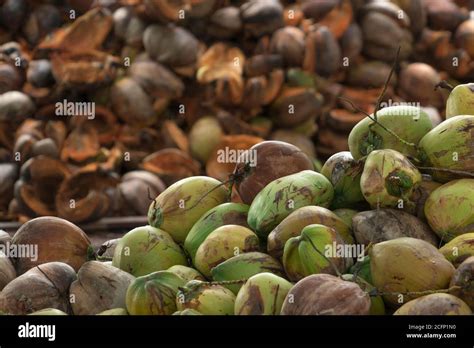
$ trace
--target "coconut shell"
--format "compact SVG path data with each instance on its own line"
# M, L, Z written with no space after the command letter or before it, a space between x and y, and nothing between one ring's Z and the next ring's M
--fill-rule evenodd
M289 292L283 304L281 314L284 315L369 315L371 304L370 296L361 289L356 283L343 280L337 277L326 274L315 274L307 277L299 281Z
M115 191L115 188L119 181L115 175L109 170L105 170L97 163L92 163L83 167L63 181L59 188L55 201L56 206L59 216L69 221L77 223L89 221L97 220L106 215L111 208L113 202L109 193ZM71 199L75 204L71 206Z
M310 158L301 150L295 146L288 143L277 141L264 141L250 148L250 150L255 152L256 167L251 167L250 173L237 183L237 188L242 201L246 204L251 204L256 195L269 183L276 179L305 170L313 170L314 166ZM238 163L234 172L238 172L243 171L246 163Z
M474 309L474 256L467 259L458 267L453 276L451 280L450 287L456 286L460 287L451 291L452 294L458 297L468 304L473 311Z
M70 285L76 278L76 274L73 268L65 263L57 262L50 262L35 267L13 280L4 288L0 294L0 311L3 312L16 315L22 315L34 312L42 309L51 308L59 309L64 312L71 313L68 292Z
M31 220L21 226L12 239L12 245L32 245L37 246L38 256L36 261L31 258L25 257L18 258L14 260L15 266L18 274L22 274L33 267L45 263L53 261L63 262L70 265L76 272L87 259L88 250L91 245L90 241L86 234L77 226L72 223L60 218L54 217L40 217Z
M406 237L383 242L374 245L369 252L372 277L373 283L378 290L384 293L385 304L395 307L421 296L413 293L423 291L444 289L448 287L451 278L455 270L451 263L432 245L425 241L418 239Z
M423 240L435 246L439 245L439 241L435 233L430 229L428 225L419 219L412 215L397 209L381 209L369 211L361 212L354 216L352 220L353 224L353 232L358 243L368 245L371 243L377 243L403 237L410 237Z
M77 275L77 280L72 283L70 288L71 304L74 314L79 315L91 315L99 313L103 311L115 308L124 308L127 289L130 284L135 278L134 276L113 266L104 264L97 261L91 261L84 264L80 269Z
M460 299L452 295L443 293L437 293L424 296L408 302L398 309L393 315L471 315L472 311L466 303Z
M145 157L140 165L142 169L149 171L157 175L168 185L170 185L181 179L192 176L198 175L200 171L200 164L196 161L187 153L181 150L173 148L168 148L153 153Z

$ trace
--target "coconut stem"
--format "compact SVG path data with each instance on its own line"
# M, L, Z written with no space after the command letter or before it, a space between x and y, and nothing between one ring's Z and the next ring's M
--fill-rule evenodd
M437 85L436 84L434 89L436 90L440 88L445 89L451 92L454 88L453 86L446 81L445 80L441 80Z
M330 263L331 267L333 268L339 278L340 277L342 280L342 274L332 260L325 255L319 250L317 248L312 241L312 240L303 234L302 237L309 242L313 249L321 256Z
M401 46L398 46L397 52L389 74L384 84L383 89L381 93L378 98L374 112L374 118L376 123L377 121L377 113L380 109L380 105L386 93L389 84L393 74L395 70L399 60L399 56L401 48Z
M202 200L208 196L211 193L222 186L229 185L228 191L229 191L228 201L232 200L231 199L232 193L232 189L234 184L240 181L248 175L250 171L250 164L246 164L243 168L243 169L237 172L230 175L229 174L229 179L217 185L204 194L190 207L186 208L186 210L188 210L192 209L202 202ZM166 214L167 211L162 212ZM154 203L156 203L156 200L154 200Z
M203 283L211 285L221 285L223 286L228 285L243 284L249 279L240 279L236 280L220 281L203 282Z
M456 174L464 176L473 177L474 179L474 173L466 171L449 169L445 168L431 167L417 166L418 169L423 170L427 170L443 172L451 173L452 174Z
M102 256L96 255L96 260L101 261L112 261L113 258L112 257Z
M409 296L421 296L439 293L450 293L451 291L458 290L462 289L462 287L456 285L446 289L433 290L429 290L414 292L384 292L377 290L379 289L374 289L375 291L374 292L370 292L370 296L374 297L377 296L396 296L400 295Z
M382 91L377 100L373 116L370 115L357 106L350 100L346 98L342 97L337 97L346 101L357 111L362 113L375 122L368 126L371 132L374 124L378 125L384 130L394 137L403 144L407 146L414 147L416 150L417 148L416 144L411 143L403 139L394 132L378 122L377 112L380 110L380 106L388 88L388 86L393 75L399 60L399 55L401 50L401 46L398 46L397 52L389 74L384 84Z
M388 133L393 136L399 141L405 145L408 146L412 147L417 148L416 144L412 143L409 142L403 139L394 132L379 122L378 121L374 116L371 115L366 112L353 103L350 99L343 97L338 97L338 98L347 102L357 111L363 114L373 121L375 122L368 126L370 127L376 124L382 129Z

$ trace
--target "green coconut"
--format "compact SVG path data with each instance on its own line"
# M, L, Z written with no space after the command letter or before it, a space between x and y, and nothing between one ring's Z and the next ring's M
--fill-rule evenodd
M449 172L448 170L455 171L474 172L474 116L468 116L464 115L450 118L441 123L423 137L419 144L419 157L422 161L425 167L434 167L442 170L432 170L431 173L435 180L444 183L456 179L466 177L466 175L458 172Z
M390 130L406 142L417 145L422 138L432 129L432 123L428 114L418 107L410 106L392 106L381 109L377 113L377 121L381 124L375 124L375 122L368 117L364 118L353 128L348 137L349 149L354 159L358 160L367 155L374 150L381 149L392 149L404 154L415 157L417 156L416 148L401 141L381 127L384 127Z
M443 185L432 192L426 201L424 210L426 218L430 226L437 235L445 241L449 241L456 237L469 232L474 232L474 179L458 179Z

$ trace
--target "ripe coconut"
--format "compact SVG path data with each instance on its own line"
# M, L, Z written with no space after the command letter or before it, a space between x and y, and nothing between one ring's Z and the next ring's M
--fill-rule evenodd
M37 246L37 259L30 257L21 257L13 259L18 274L22 274L33 267L45 263L54 261L63 262L70 265L76 271L87 261L88 253L91 247L90 241L86 234L76 225L66 220L60 218L49 216L37 218L30 220L21 226L12 238L12 244L20 248L25 245L32 245Z
M396 209L379 209L370 211L360 212L353 217L353 229L356 240L360 244L367 245L384 241L404 237L410 237L424 240L433 245L438 247L439 241L437 235L431 230L427 224L416 217L403 211Z
M374 245L369 252L372 277L374 286L380 291L384 293L383 297L386 304L396 307L410 300L421 296L414 294L407 294L410 292L420 292L424 291L444 289L448 287L450 280L455 270L451 263L432 245L425 241L413 238L403 237L379 243Z
M358 275L350 274L344 274L341 278L348 281L355 282L365 292L371 294L371 292L375 291L375 287L368 282L357 274ZM370 315L385 315L385 305L381 296L370 296L371 304Z
M125 307L125 298L128 287L135 277L113 266L104 264L97 261L91 261L84 264L80 269L77 275L78 279L71 284L70 290L71 304L74 314L79 315L93 315L108 309Z
M457 297L444 293L436 293L434 294L430 294L410 301L406 303L396 311L395 310L394 315L471 315L472 311L466 303Z
M370 314L371 302L370 296L362 290L360 286L354 282L343 280L335 276L327 274L316 274L307 277L299 281L288 293L283 304L281 314L284 315L366 315Z
M288 143L279 141L265 141L257 144L250 148L247 153L240 157L234 172L240 172L244 171L245 166L248 165L250 170L237 184L238 193L245 204L251 204L256 195L268 184L276 179L305 170L313 170L314 168L312 161L304 152L297 147Z
M474 256L467 259L458 267L453 276L451 280L450 287L456 287L450 293L458 297L468 304L473 311L474 309Z
M22 315L48 308L55 308L67 313L71 312L68 292L70 285L76 278L76 274L73 268L65 263L57 262L49 262L35 267L16 278L6 285L0 294L0 311L3 312L16 315Z
M0 291L11 281L16 278L16 272L14 267L9 258L5 256L5 255L1 250L0 252Z
M474 231L474 179L459 179L450 182L443 185L432 192L426 201L424 210L427 221L435 233L445 241L449 241L462 234Z

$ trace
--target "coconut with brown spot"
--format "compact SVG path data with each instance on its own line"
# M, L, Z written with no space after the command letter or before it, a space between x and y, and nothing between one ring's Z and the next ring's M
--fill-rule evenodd
M196 253L195 262L195 266L202 274L208 278L211 278L211 272L212 268L232 257L242 253L259 250L259 240L256 234L246 227L235 225L225 225L214 230L204 241L199 247Z
M332 275L326 274L316 274L307 277L299 281L288 293L283 304L281 314L284 315L367 315L370 313L371 303L370 296L365 292L355 282L347 281Z

